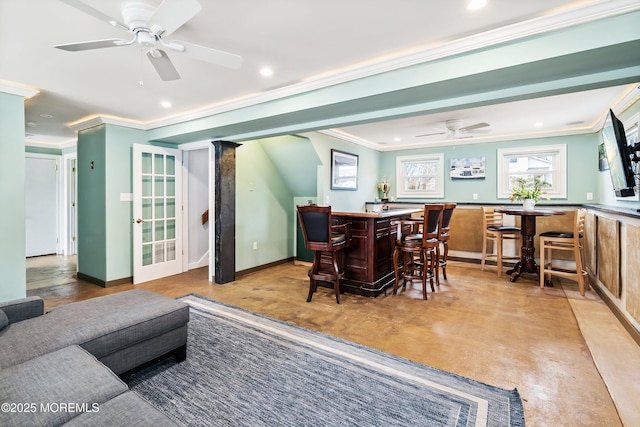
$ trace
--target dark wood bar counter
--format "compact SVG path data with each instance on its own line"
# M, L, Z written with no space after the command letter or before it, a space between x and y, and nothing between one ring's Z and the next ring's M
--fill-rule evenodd
M392 256L395 243L396 226L391 225L392 220L409 218L413 213L422 212L422 209L410 208L412 209L393 209L376 213L352 212L331 212L335 224L349 223L349 233L351 237L351 245L343 251L345 274L341 284L344 291L374 297L385 291L386 288L393 286L395 280L393 267Z

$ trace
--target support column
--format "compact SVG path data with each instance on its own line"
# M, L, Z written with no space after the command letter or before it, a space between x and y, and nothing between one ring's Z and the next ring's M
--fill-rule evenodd
M215 259L214 282L220 284L228 283L235 280L235 228L236 214L235 210L236 202L236 161L235 150L242 144L226 141L214 141L215 161L215 217Z

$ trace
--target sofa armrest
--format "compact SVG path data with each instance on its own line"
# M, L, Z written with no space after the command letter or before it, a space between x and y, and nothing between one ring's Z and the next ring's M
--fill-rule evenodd
M21 299L3 302L0 302L0 308L4 311L8 318L10 323L13 323L39 316L44 314L44 300L40 297L35 296Z

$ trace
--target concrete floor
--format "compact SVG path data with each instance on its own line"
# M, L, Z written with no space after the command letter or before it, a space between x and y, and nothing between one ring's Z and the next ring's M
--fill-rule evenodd
M517 388L522 396L527 426L633 426L640 417L640 349L593 290L584 297L579 295L575 281L554 279L556 287L540 289L534 277L523 277L513 284L506 277L497 278L494 271L481 271L478 265L450 261L447 281L441 281L441 286L423 302L419 283L394 296L390 295L373 298L344 294L341 305L336 305L332 289L319 288L311 303L305 303L308 287L307 266L290 263L243 276L225 286L208 283L205 268L142 284L138 286L172 297L193 293L372 347L427 365L506 389ZM131 283L105 289L98 286L75 280L70 283L28 290L28 295L39 295L45 299L45 308L133 288ZM64 257L52 257L54 264Z

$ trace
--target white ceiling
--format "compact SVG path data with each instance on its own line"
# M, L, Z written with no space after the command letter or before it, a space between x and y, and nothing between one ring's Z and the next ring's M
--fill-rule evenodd
M151 128L155 122L178 121L181 116L240 100L246 102L287 89L289 93L316 81L422 51L497 29L516 28L522 23L546 25L549 19L574 19L602 4L633 4L627 0L540 0L532 1L490 0L483 10L472 12L465 9L467 0L269 0L200 0L204 10L172 34L170 39L188 41L241 55L245 59L240 70L231 70L190 59L174 52L168 53L183 79L169 82L160 81L138 45L69 53L52 47L56 44L111 38L127 38L127 34L57 0L0 0L0 83L19 84L38 90L39 94L26 102L28 143L65 144L75 140L75 134L68 125L95 115L110 116ZM443 135L421 138L416 135L444 130L444 120L462 119L465 126L479 122L489 122L488 134L474 135L474 140L499 139L536 135L583 133L592 130L610 106L635 89L636 84L436 114L331 130L332 134L379 149L450 143ZM121 21L121 1L82 0L93 7ZM266 65L274 70L271 77L262 77L258 71ZM160 106L161 101L171 101L170 110ZM542 127L533 127L534 120L543 123ZM157 6L160 0L144 0Z

